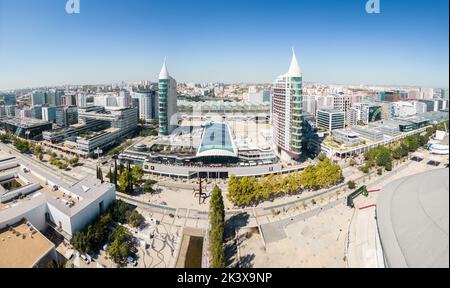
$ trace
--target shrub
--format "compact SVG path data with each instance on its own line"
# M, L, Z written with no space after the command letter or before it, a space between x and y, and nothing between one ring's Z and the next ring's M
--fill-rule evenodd
M382 168L378 168L377 171L377 175L381 176L383 173L383 172Z
M356 183L353 181L348 181L347 185L349 189L355 189L356 187Z

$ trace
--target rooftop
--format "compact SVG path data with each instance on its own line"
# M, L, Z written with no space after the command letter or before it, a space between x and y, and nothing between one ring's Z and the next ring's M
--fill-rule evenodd
M345 115L345 112L333 109L318 109L318 112L323 111L323 112L332 113L344 113Z
M345 129L336 129L331 132L334 133L340 133L349 137L358 137L361 135L357 133L352 130L353 129L347 128L343 128Z
M20 199L16 197L10 201L0 205L0 211L12 208L24 209L21 204L32 203L39 205L43 202L50 202L63 213L67 215L72 216L80 211L101 195L111 190L113 185L106 182L102 183L93 176L89 176L73 184L68 184L61 179L37 167L31 163L20 163L22 167L0 171L0 176L5 176L9 173L16 174L20 180L29 186L20 187L16 189L26 189L31 192Z
M409 267L414 268L425 267L429 268L438 267L449 267L449 169L440 169L426 172L399 179L385 186L380 193L377 205L377 218L379 231L386 262L389 267L396 268L404 268Z
M237 153L232 139L230 133L228 124L223 123L210 123L205 129L203 135L201 144L198 151L197 156L224 156L237 157Z
M25 128L29 128L36 127L43 125L50 124L49 122L32 118L3 118L5 119L1 119L1 122L17 126Z
M12 227L0 231L0 268L32 268L36 264L55 247L54 245L27 221L23 220Z

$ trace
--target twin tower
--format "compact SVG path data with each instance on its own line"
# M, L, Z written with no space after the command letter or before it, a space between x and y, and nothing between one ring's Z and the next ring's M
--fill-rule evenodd
M165 59L161 70L159 76L159 135L166 136L170 134L177 126L177 83L175 79L170 76L166 64L166 59Z
M273 86L272 109L273 143L278 154L285 160L295 159L300 156L302 145L302 128L303 118L302 95L302 74L294 50L292 50L292 58L288 72L277 77ZM177 81L170 76L167 67L165 58L159 77L159 134L163 136L169 135L177 126Z

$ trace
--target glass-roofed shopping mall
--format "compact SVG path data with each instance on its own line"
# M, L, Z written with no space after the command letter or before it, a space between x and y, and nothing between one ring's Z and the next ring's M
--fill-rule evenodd
M184 122L169 135L155 138L147 137L135 145L125 150L118 158L123 162L130 162L134 164L143 165L145 171L157 174L173 175L190 178L199 166L208 171L219 170L217 177L225 177L232 174L239 175L239 171L233 171L236 169L247 170L251 172L270 172L278 170L279 162L271 147L270 128L269 123L259 123L255 120L250 121L248 118L236 119L224 122L207 120L199 120L195 122L191 119Z
M203 133L202 140L197 153L197 157L219 156L232 157L238 157L237 149L232 139L230 130L229 126L224 123L209 123L205 128Z

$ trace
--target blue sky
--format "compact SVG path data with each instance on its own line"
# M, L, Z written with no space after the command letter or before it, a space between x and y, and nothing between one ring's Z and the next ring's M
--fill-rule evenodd
M331 83L410 85L448 88L449 74L449 0L381 0L381 14L367 14L365 10L366 0L177 0L81 0L81 13L69 15L65 12L66 0L0 0L0 89L47 85L110 83L120 81L156 80L165 55L170 74L180 82L190 81L197 82L272 82L276 76L288 71L291 47L295 47L305 81Z

